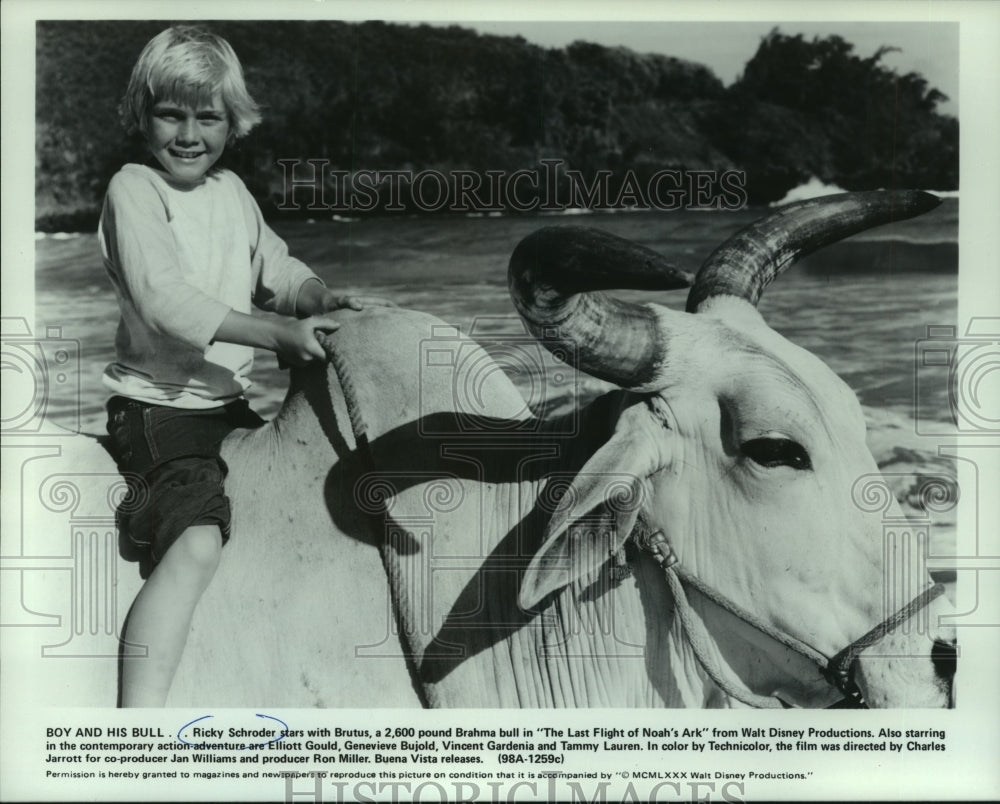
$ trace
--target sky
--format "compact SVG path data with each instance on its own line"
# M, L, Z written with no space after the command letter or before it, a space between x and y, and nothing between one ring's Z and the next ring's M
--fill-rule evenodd
M547 47L562 47L576 40L585 40L609 46L621 45L641 53L658 53L706 64L727 86L738 78L745 64L755 53L761 39L775 26L785 35L802 34L807 40L836 34L855 45L854 53L861 57L872 56L881 45L897 46L902 51L884 54L881 63L901 74L918 71L934 86L950 98L938 106L940 112L957 116L959 84L959 31L956 23L900 22L793 22L768 21L733 22L597 21L496 21L474 20L448 23L437 21L431 24L456 24L486 33L504 36L520 35L530 42Z

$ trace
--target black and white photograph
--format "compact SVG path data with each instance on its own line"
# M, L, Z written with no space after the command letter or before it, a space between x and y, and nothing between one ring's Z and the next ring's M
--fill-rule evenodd
M37 3L10 0L3 8L2 549L0 553L0 801L523 801L994 800L1000 793L1000 573L1000 451L1000 147L1000 6L988 3L433 3Z

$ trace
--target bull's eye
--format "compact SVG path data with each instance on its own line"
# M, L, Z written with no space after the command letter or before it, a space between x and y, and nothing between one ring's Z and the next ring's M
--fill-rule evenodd
M772 468L784 466L799 470L807 470L813 468L808 454L802 445L788 438L780 436L768 436L748 440L741 445L742 453L756 463L766 468Z

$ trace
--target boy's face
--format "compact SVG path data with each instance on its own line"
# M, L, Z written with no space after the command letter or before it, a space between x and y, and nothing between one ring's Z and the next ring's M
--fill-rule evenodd
M229 131L228 116L220 95L216 93L208 104L201 104L196 108L180 103L169 101L157 101L152 107L147 134L147 141L152 154L173 179L183 184L198 184L223 153Z

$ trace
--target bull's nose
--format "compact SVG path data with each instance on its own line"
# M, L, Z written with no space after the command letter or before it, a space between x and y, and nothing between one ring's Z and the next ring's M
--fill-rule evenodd
M932 650L931 658L938 676L942 679L950 682L953 678L955 674L957 666L957 658L958 652L956 644L939 640L935 640Z
M956 643L935 640L932 650L931 659L937 675L947 686L949 694L949 708L953 708L955 704L955 693L954 678L957 667L958 650Z

